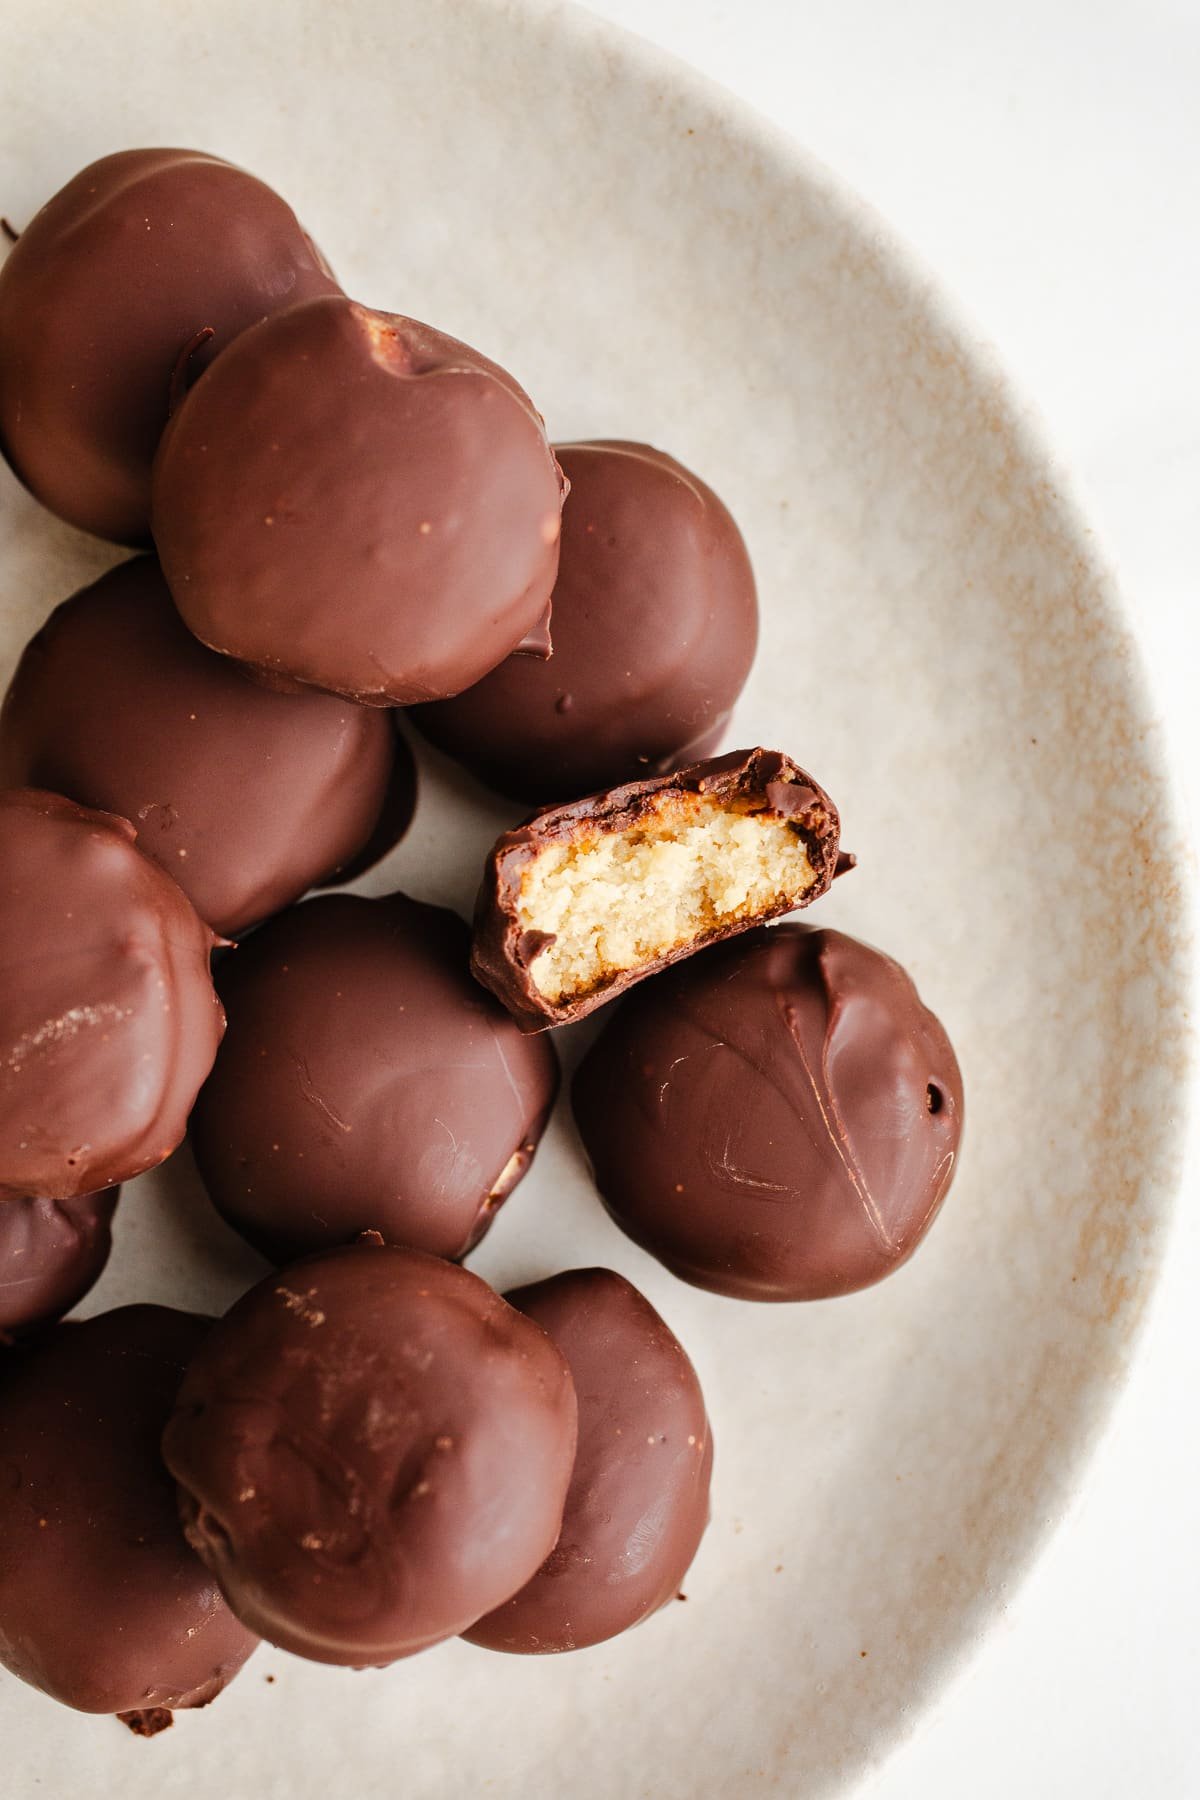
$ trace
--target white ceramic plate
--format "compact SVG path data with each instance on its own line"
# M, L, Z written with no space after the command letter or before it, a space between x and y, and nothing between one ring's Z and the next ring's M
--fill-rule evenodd
M680 1604L622 1641L551 1661L496 1657L455 1642L390 1671L358 1675L306 1665L265 1647L216 1706L147 1746L111 1722L70 1715L14 1681L0 1685L4 1794L242 1797L703 1796L841 1792L900 1739L987 1625L1064 1505L1109 1409L1155 1272L1175 1172L1184 1057L1181 868L1156 729L1117 597L1044 449L996 372L874 218L796 148L715 90L613 29L558 6L412 0L171 0L6 8L0 28L0 209L18 221L94 155L135 143L193 143L243 162L286 192L357 297L433 320L508 363L542 404L554 436L642 436L693 463L732 504L754 551L766 613L761 653L733 737L787 748L830 786L862 865L818 910L905 960L958 1045L967 1084L968 1131L961 1173L940 1224L912 1266L875 1292L819 1306L759 1309L692 1292L624 1241L593 1198L566 1112L473 1266L501 1284L587 1261L609 1262L642 1285L691 1349L709 1396L718 1448L713 1522ZM111 1267L87 1309L140 1299L222 1308L262 1266L211 1216L183 1157L126 1192ZM427 757L416 828L366 885L468 906L484 846L512 814ZM51 604L112 559L104 548L54 524L6 478L0 484L0 679Z

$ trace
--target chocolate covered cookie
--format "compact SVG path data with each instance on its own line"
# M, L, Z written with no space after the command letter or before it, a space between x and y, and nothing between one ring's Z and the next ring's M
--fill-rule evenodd
M195 376L242 331L282 305L340 290L330 271L289 206L263 182L217 157L181 149L132 149L102 158L75 175L25 226L0 269L0 443L15 472L40 501L68 522L120 543L148 541L151 466L168 414L172 379L189 346L195 346L186 373Z
M459 1258L478 1242L530 1165L557 1090L557 1061L548 1041L525 1038L509 1015L469 977L467 928L454 913L397 895L378 899L339 895L310 900L273 920L222 963L218 981L230 1022L221 1054L198 1099L191 1123L191 1141L209 1194L227 1221L277 1263L376 1229L387 1241Z
M313 1660L357 1666L386 1664L456 1634L523 1585L547 1556L558 1534L575 1449L576 1405L569 1369L550 1338L467 1270L416 1252L362 1242L303 1261L251 1290L213 1331L189 1369L163 1442L167 1463L179 1482L188 1535L244 1622L271 1641Z
M571 1369L579 1407L578 1445L558 1543L537 1573L514 1597L463 1634L472 1642L496 1650L535 1655L584 1648L636 1625L675 1597L707 1526L713 1452L712 1437L698 1380L684 1349L649 1302L624 1278L605 1268L569 1271L506 1294L509 1303L542 1326L558 1346Z
M66 1200L14 1196L0 1202L0 1342L9 1341L66 1314L97 1282L111 1250L111 1223L119 1193L116 1187Z
M716 751L754 657L757 638L756 588L746 546L728 509L703 481L670 456L641 443L604 441L556 445L556 455L570 486L552 607L553 656L547 661L512 656L456 698L417 708L410 715L423 734L490 786L532 804L559 802L694 762Z
M121 814L138 826L138 847L170 873L214 931L233 937L290 903L313 885L363 863L365 849L382 855L408 827L416 796L411 752L383 714L313 690L280 696L248 680L238 665L205 649L181 623L154 558L127 561L60 605L27 646L0 712L0 784L49 788L86 805Z
M945 1032L895 960L843 933L785 924L720 947L636 991L617 1009L575 1073L574 1112L605 1204L619 1225L674 1272L701 1287L748 1300L808 1300L847 1293L882 1279L911 1255L935 1219L955 1172L964 1110L959 1066Z
M209 1570L187 1545L179 1520L174 1485L160 1459L159 1440L186 1366L212 1322L171 1308L138 1305L58 1326L31 1346L0 1352L0 1661L15 1674L68 1706L95 1713L132 1713L135 1729L161 1727L156 1711L205 1705L219 1693L255 1649L257 1638L230 1613Z
M513 378L478 352L415 320L372 311L341 297L314 300L277 314L240 338L193 387L164 434L154 473L153 532L166 577L185 621L202 642L243 662L272 686L310 685L371 705L409 704L453 694L477 680L531 634L539 642L558 563L562 482L539 415Z
M223 1029L223 1016L208 969L215 937L177 885L137 847L135 829L128 821L34 789L0 793L0 940L9 948L5 976L0 988L0 1203L29 1196L61 1200L95 1192L160 1163L180 1142L200 1083L210 1070Z

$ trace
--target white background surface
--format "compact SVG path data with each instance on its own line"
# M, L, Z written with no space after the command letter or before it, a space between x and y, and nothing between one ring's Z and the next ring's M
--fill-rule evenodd
M1200 756L1200 0L592 0L592 11L642 32L724 83L793 133L879 209L957 298L1043 413L1051 440L1074 468L1134 612L1196 819ZM1200 1794L1200 1555L1197 1530L1200 1224L1190 1181L1181 1200L1171 1256L1135 1373L1079 1505L967 1676L866 1790L876 1800L1195 1800Z

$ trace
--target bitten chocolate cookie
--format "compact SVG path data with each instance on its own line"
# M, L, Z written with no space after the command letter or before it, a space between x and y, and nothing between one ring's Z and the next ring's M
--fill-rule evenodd
M118 1183L162 1161L181 1141L196 1092L212 1066L224 1018L208 970L214 938L181 890L136 845L132 824L35 789L0 793L0 941L10 948L0 995L0 1203L25 1197L72 1198Z
M266 185L220 158L181 149L134 149L107 156L85 168L47 202L22 231L0 270L0 442L14 470L39 500L69 523L124 544L148 541L151 464L167 417L173 373L185 348L203 331L212 334L197 347L188 372L196 375L241 332L280 306L340 290L328 267L286 203Z
M637 982L704 947L821 897L847 858L839 859L839 816L830 798L805 771L781 753L759 749L739 752L540 813L498 840L487 862L476 910L471 966L477 978L503 1001L525 1032L583 1017Z
M455 698L412 710L412 720L427 737L490 786L530 803L558 802L695 762L716 750L753 660L757 638L756 588L746 547L731 514L707 485L673 458L642 443L604 441L556 446L557 459L570 484L553 605L553 656L548 662L510 656L480 682Z
M847 1293L880 1280L912 1254L937 1215L955 1170L963 1113L962 1081L951 1043L901 967L888 956L839 932L785 924L728 944L628 996L585 1056L573 1082L575 1115L606 1206L621 1228L679 1275L698 1286L748 1300L807 1300Z
M154 1728L153 1710L201 1706L214 1699L251 1654L258 1640L229 1611L210 1572L188 1546L179 1522L174 1485L159 1457L159 1440L188 1361L204 1338L212 1321L166 1308L139 1304L58 1327L32 1345L4 1352L0 1367L0 1659L12 1672L64 1704L86 1712L132 1714L135 1729Z
M244 1621L273 1642L313 1660L357 1666L385 1664L457 1633L524 1584L548 1554L558 1534L575 1450L576 1406L569 1368L549 1337L468 1271L416 1252L362 1242L306 1260L252 1289L213 1331L189 1369L163 1442L166 1461L179 1482L188 1535Z
M208 1192L226 1220L275 1262L351 1240L364 1230L441 1256L460 1257L478 1242L529 1166L557 1091L557 1060L548 1041L525 1038L507 1013L469 977L467 928L454 913L395 895L380 900L341 895L312 899L273 920L221 963L218 980L229 1018L228 1036L191 1117L191 1139Z
M675 1597L707 1526L713 1443L699 1382L684 1349L649 1302L624 1278L604 1268L572 1270L507 1294L508 1302L545 1329L567 1359L575 1385L579 1410L578 1446L558 1543L536 1575L514 1597L463 1634L472 1642L494 1650L538 1654L583 1648L612 1637L638 1623Z
M47 788L131 819L138 829L138 847L170 873L214 931L233 937L300 897L307 888L362 859L368 840L380 855L407 829L415 800L415 773L410 752L385 715L315 691L280 696L248 680L238 665L202 647L179 619L156 561L148 557L129 560L59 606L26 648L0 712L0 784Z
M414 320L376 312L338 296L291 307L248 332L206 372L171 419L154 467L153 534L172 594L187 624L204 643L245 663L272 685L307 684L377 706L442 698L473 683L533 633L547 612L558 562L562 481L539 415L513 378L478 352Z

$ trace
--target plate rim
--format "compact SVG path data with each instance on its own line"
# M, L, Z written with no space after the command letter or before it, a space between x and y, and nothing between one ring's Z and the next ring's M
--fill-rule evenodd
M1158 786L1157 849L1170 863L1176 896L1169 934L1176 977L1174 1016L1180 1027L1178 1061L1170 1077L1170 1128L1156 1142L1153 1160L1144 1159L1138 1181L1139 1195L1152 1194L1142 1266L1108 1323L1110 1340L1121 1345L1114 1376L1102 1393L1083 1394L1074 1409L1075 1435L1057 1472L1055 1510L1028 1524L1008 1556L1003 1606L992 1605L990 1623L964 1629L955 1642L932 1653L913 1712L881 1750L861 1746L851 1764L819 1791L830 1796L864 1790L905 1745L929 1729L974 1666L978 1654L1078 1508L1115 1427L1155 1312L1190 1170L1200 1173L1200 1026L1192 1021L1200 1005L1200 844L1170 720L1159 700L1134 607L1124 593L1099 509L1093 517L1087 484L1057 448L1052 429L1035 396L1011 373L996 342L979 325L966 303L874 203L798 137L731 88L636 30L596 14L584 0L455 0L460 8L499 6L512 15L550 18L582 41L601 42L642 75L662 82L703 108L823 200L837 217L870 243L908 301L955 344L975 379L986 385L1006 431L1028 466L1043 471L1059 517L1082 564L1094 599L1126 656L1121 683L1141 730L1140 747L1147 776Z

